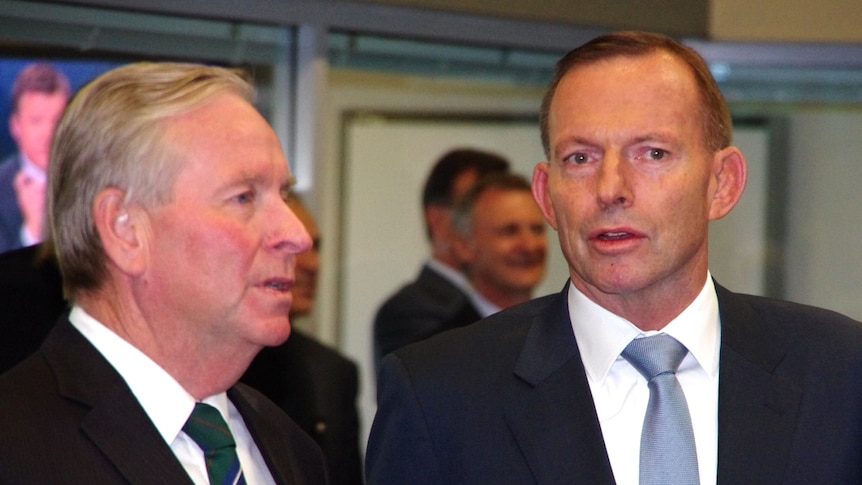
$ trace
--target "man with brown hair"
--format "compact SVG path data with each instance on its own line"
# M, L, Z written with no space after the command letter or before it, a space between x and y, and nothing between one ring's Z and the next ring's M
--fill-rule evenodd
M455 204L480 178L491 173L509 171L509 162L501 156L487 151L468 148L457 148L447 152L434 164L424 185L421 199L425 226L431 249L431 255L415 280L403 286L380 305L373 324L374 359L376 365L384 355L404 346L427 338L447 330L469 324L482 317L467 296L469 284L464 275L463 262L458 259L454 247L455 233L452 221Z
M569 266L570 282L560 294L540 298L391 355L380 364L378 409L366 453L369 484L587 483L592 484L793 484L862 482L862 324L834 312L776 300L733 293L712 280L707 264L708 222L728 215L743 193L747 171L743 153L731 144L731 117L705 61L691 49L665 36L636 31L603 35L570 52L560 62L542 108L542 138L548 160L534 169L533 193L547 220L556 231Z

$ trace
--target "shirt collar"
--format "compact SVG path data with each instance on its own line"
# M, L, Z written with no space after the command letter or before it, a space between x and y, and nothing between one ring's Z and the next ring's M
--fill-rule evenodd
M638 337L662 333L669 334L686 346L700 368L712 379L717 375L720 338L720 328L718 303L712 278L708 272L704 287L690 305L660 331L644 332L625 319L608 311L588 298L573 285L569 285L568 299L570 318L587 375L591 382L602 383L607 376L611 367L631 340Z
M45 170L35 164L22 152L20 157L21 163L21 169L27 174L30 179L35 180L41 183L46 183L47 178L47 174Z
M471 302L481 317L484 318L501 311L501 308L486 298L473 287L471 286L468 292L468 296Z
M122 377L165 441L170 445L178 435L194 408L195 400L171 375L145 354L84 311L80 306L74 306L69 317L70 322L87 338ZM225 417L230 416L226 392L203 399L218 409Z

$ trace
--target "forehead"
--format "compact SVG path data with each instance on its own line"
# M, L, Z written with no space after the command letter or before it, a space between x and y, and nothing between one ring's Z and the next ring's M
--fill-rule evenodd
M525 213L533 212L534 208L541 218L541 215L538 207L535 203L531 192L527 190L523 190L510 188L489 188L480 194L474 205L474 212L478 215L477 219L509 219L516 218Z
M290 170L279 141L273 130L252 105L240 97L232 94L225 94L217 97L198 108L168 121L165 130L167 141L173 151L189 162L182 169L197 168L204 171L225 171L249 178L274 175L286 183L290 178Z
M597 94L601 94L607 97L635 100L644 95L659 95L674 96L680 94L690 95L697 92L696 82L689 66L677 57L667 52L660 51L638 56L618 56L578 66L569 71L561 80L554 101L558 101L562 95L569 97L578 96L587 101Z
M688 65L672 54L660 51L638 56L619 56L578 66L569 71L561 80L552 101L549 117L549 128L552 137L572 125L591 126L596 128L628 126L642 124L655 124L663 120L673 123L689 124L697 120L701 98L694 76Z
M26 91L19 97L17 108L18 112L31 111L38 111L47 110L51 107L64 108L67 101L67 97L63 92L59 91L52 93L47 93L36 91Z

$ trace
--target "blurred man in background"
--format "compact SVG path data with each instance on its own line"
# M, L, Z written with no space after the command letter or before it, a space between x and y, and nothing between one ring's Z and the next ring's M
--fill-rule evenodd
M424 185L422 196L423 217L431 248L431 257L423 266L420 273L414 281L404 286L382 303L377 312L374 323L374 351L375 365L385 355L408 344L425 339L443 331L472 323L481 316L468 297L469 285L464 274L463 262L458 259L454 249L455 233L452 220L455 203L480 179L490 173L509 171L509 162L497 154L475 149L459 148L446 153L434 165Z
M509 161L498 155L485 151L466 148L459 148L446 153L433 166L422 191L422 211L426 230L431 247L431 257L424 265L414 281L404 286L380 305L374 320L374 361L376 365L384 355L408 344L422 340L446 330L475 322L481 316L468 297L469 283L463 273L464 268L455 251L455 231L452 220L455 204L480 178L490 173L509 171Z
M260 391L283 409L307 433L319 444L326 458L330 482L335 485L362 485L362 463L359 439L359 421L356 403L358 391L358 368L356 364L339 353L299 330L294 326L288 341L279 346L264 348L254 359L241 380ZM316 297L321 239L315 219L299 197L293 194L287 203L307 229L312 239L312 248L296 256L295 283L292 291L294 298L290 311L291 322L312 312Z
M535 288L541 283L546 270L547 248L546 225L542 212L533 198L530 182L519 174L490 174L480 180L456 205L454 220L456 235L455 247L460 259L464 261L470 286L470 299L483 318L504 309L531 299Z

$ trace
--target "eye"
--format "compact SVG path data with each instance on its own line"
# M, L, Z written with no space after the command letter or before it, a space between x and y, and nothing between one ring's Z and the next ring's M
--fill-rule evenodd
M234 196L233 200L240 204L248 204L254 202L256 194L253 190L249 190Z
M570 155L564 158L562 162L571 163L577 165L582 165L588 163L590 159L586 153L581 152L577 152Z
M667 155L667 151L660 149L656 149L655 148L647 150L646 155L648 159L656 161L661 160Z

